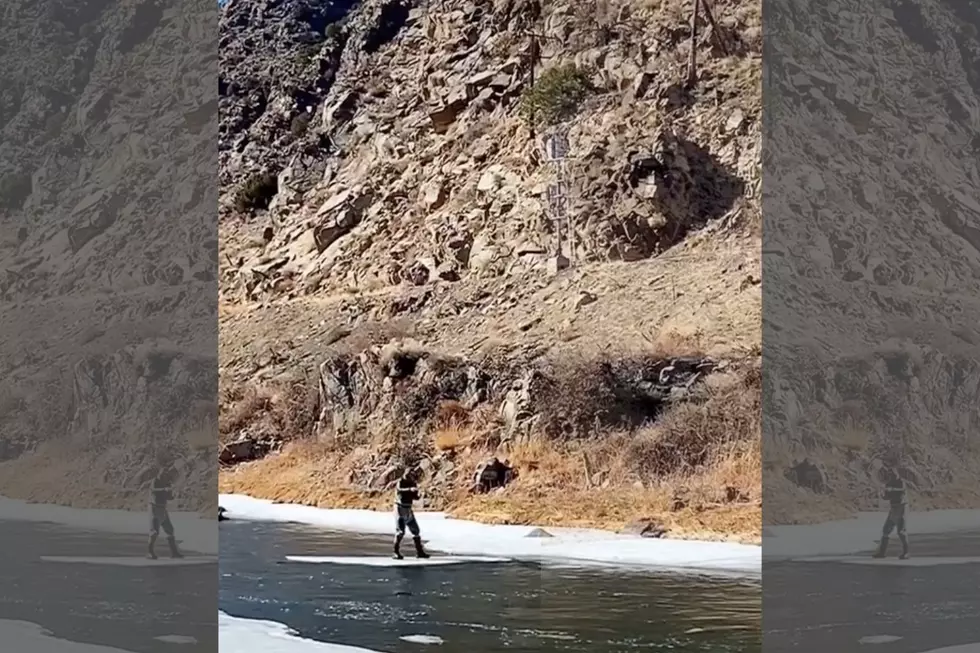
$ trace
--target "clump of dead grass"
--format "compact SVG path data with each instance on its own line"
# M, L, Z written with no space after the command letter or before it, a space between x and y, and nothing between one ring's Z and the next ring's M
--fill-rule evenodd
M501 435L495 413L490 407L485 405L471 409L454 400L440 402L432 422L432 438L433 447L437 453L452 457L463 451L485 452L494 450L499 446Z
M699 330L684 332L671 328L662 328L656 332L640 331L640 336L647 344L647 355L653 358L659 358L663 359L685 357L695 357L704 356L706 351L703 332Z
M433 433L433 443L435 450L442 453L453 452L465 446L468 440L468 432L465 427L453 425L449 426L440 427Z
M699 389L690 400L672 404L654 423L636 432L630 443L626 454L643 480L654 480L673 475L687 475L715 463L717 458L739 448L743 443L761 440L761 386L759 376L753 373L742 378L740 383L728 387Z
M438 426L452 426L466 424L470 418L470 412L461 402L454 400L447 400L442 402L436 407L435 420Z
M266 434L275 435L277 439L290 440L308 436L312 433L319 414L319 394L317 386L305 379L275 385L252 385L225 390L218 411L218 428L219 440L223 443L232 439L239 433L246 430Z

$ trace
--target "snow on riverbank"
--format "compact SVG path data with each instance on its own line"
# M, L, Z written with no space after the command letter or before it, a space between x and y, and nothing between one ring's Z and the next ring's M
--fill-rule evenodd
M763 556L766 560L795 558L830 555L846 555L872 550L880 534L886 514L882 513L859 513L855 518L808 525L767 526L763 538ZM914 537L918 534L936 534L972 531L980 532L980 510L938 510L926 512L908 512L907 517L908 532L914 543Z
M595 530L547 528L554 538L527 538L533 527L490 525L448 518L444 513L421 513L416 514L425 540L431 550L456 555L482 555L524 559L694 570L717 572L759 573L761 568L761 547L729 543L650 539ZM300 523L334 530L387 535L393 533L394 523L391 513L362 510L323 509L298 505L278 504L241 495L220 495L220 503L231 519Z
M39 504L0 497L0 520L7 520L54 524L81 530L121 534L146 534L149 528L148 513L144 511L81 509L49 504ZM195 513L172 512L171 517L177 538L182 541L181 547L186 551L210 554L218 554L218 524L216 519L207 519Z
M367 649L314 641L297 636L286 626L276 622L235 618L219 611L218 617L219 635L219 653L376 653Z
M3 643L3 650L20 653L129 653L121 649L75 642L56 638L48 631L39 625L33 623L21 621L0 620L0 639Z

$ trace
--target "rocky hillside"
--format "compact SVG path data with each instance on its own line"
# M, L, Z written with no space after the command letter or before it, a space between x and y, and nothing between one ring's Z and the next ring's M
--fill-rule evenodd
M688 30L679 4L492 2L364 2L341 14L334 4L295 1L257 3L229 2L222 20L221 134L223 242L222 297L229 303L284 297L320 296L475 277L498 278L545 271L558 254L577 263L645 260L680 242L688 231L725 218L735 222L758 185L759 109L758 8L753 5L718 5L718 30L701 35L701 64L697 88L685 88ZM569 138L569 233L559 246L546 210L550 168L542 160L540 136L546 125L532 131L521 103L535 76L552 85L541 104L561 104ZM541 107L541 124L551 107Z
M0 323L0 494L83 506L144 508L149 468L161 452L170 454L179 467L180 506L201 509L214 502L215 473L213 460L217 336L213 300L218 286L212 209L217 200L211 180L216 154L217 108L212 98L217 69L213 40L196 31L214 12L200 3L11 1L0 10L0 48L5 64L0 73Z
M882 464L899 464L917 508L978 506L977 391L980 384L977 350L980 310L975 291L980 259L976 117L980 108L978 13L975 4L906 0L870 12L864 4L846 1L810 7L808 24L790 11L773 11L772 86L764 91L773 98L767 131L773 146L767 166L766 279L766 410L766 521L803 521L857 509L876 509ZM815 469L805 490L785 468L806 456ZM836 38L846 31L853 39Z
M221 16L221 358L223 458L230 465L221 487L284 500L364 506L387 502L386 486L405 464L425 470L430 503L483 519L612 525L650 514L683 529L758 533L758 456L760 12L756 3L716 2L698 24L694 78L690 78L690 8L676 2L370 1L346 5L315 2L231 0ZM488 497L468 491L479 462L495 454L512 460L518 479ZM566 222L554 222L547 188L559 178L565 182ZM547 159L546 138L567 134L568 150L563 172ZM723 406L738 408L727 426L692 424ZM572 516L563 501L579 492L599 514ZM282 454L252 464L239 463L285 446Z

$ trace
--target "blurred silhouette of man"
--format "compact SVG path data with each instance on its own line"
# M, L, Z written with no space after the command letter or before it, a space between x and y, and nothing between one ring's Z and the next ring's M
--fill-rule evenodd
M887 472L884 492L882 496L889 502L889 511L882 530L882 535L878 549L874 554L873 558L885 558L887 551L890 534L897 529L897 534L902 546L902 552L898 558L905 560L909 557L909 545L906 530L906 517L907 501L905 484L894 469L889 468Z
M155 543L159 536L161 527L166 534L172 559L183 557L177 546L174 530L168 511L168 502L173 499L171 486L175 473L169 464L160 464L156 475L151 485L150 498L150 514L151 518L147 557L156 560Z
M421 540L420 529L414 514L413 503L419 499L419 493L415 476L411 470L406 470L398 482L396 489L396 532L394 544L394 558L399 560L403 559L400 549L401 543L404 537L406 526L412 534L416 552L417 558L430 558L429 554L425 551Z

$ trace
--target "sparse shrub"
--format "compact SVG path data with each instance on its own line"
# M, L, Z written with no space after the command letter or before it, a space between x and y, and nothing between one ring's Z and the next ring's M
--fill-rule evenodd
M469 441L469 434L465 428L460 426L445 426L436 430L433 435L433 444L436 450L440 452L453 452L462 447Z
M0 176L0 208L7 209L21 209L32 192L32 182L30 174L26 173L16 173Z
M656 356L644 355L630 357L569 359L553 366L539 382L537 427L542 434L558 439L584 439L609 429L631 428L656 420L668 403L649 390L649 380L657 378L661 370L673 355L658 351Z
M224 393L222 405L219 409L218 430L222 443L233 439L239 432L247 429L256 434L269 434L286 441L304 438L312 433L319 414L319 401L318 386L308 379L303 379L279 386L249 386Z
M593 89L588 76L585 72L572 63L552 68L544 72L533 87L525 91L521 101L520 112L525 118L546 126L555 124L567 120L575 114L581 104Z
M677 357L695 357L705 355L705 350L703 334L700 329L692 333L685 333L672 329L661 329L655 333L640 332L640 336L647 342L650 348L648 355L654 357L666 358Z
M471 438L471 434L468 427L470 419L469 411L457 400L447 400L441 402L436 408L434 421L435 429L433 436L433 443L436 450L442 452L452 452L468 443Z
M435 412L435 418L436 424L440 427L451 427L465 425L469 420L469 411L459 401L453 400L447 400L440 403Z
M313 44L306 44L300 48L296 54L296 62L300 68L306 68L320 52L320 46Z
M290 131L293 136L297 138L302 138L307 132L311 119L311 114L304 111L293 118L290 125Z
M636 432L628 448L627 456L636 472L645 480L655 480L674 475L689 475L717 461L719 456L743 443L758 441L761 437L761 383L757 372L751 369L742 376L739 383L722 388L702 389L693 400L673 404L652 424Z
M260 209L268 208L271 201L278 191L278 178L269 172L251 177L238 192L235 202L235 208L241 213L245 213Z
M243 429L269 409L273 394L268 388L249 387L245 389L237 388L233 391L225 391L223 403L219 410L218 432L223 441L229 440L239 431Z

